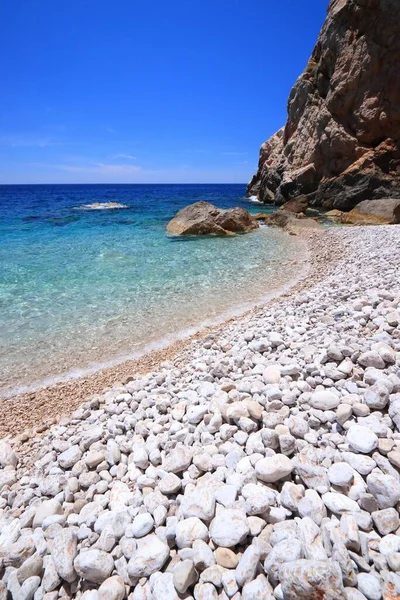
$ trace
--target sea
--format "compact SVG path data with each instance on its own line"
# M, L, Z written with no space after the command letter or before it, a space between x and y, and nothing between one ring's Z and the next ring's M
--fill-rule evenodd
M0 395L6 397L58 381L87 374L159 347L257 303L278 289L288 285L298 274L298 240L278 230L263 226L250 234L225 237L170 238L166 234L166 225L178 210L195 201L206 200L222 208L241 206L253 212L268 212L268 207L248 201L244 185L0 185ZM116 202L124 206L117 209L101 209L89 205Z

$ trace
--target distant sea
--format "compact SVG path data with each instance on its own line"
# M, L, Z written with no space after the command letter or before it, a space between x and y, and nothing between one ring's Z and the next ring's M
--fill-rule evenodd
M246 235L223 238L172 239L165 235L166 224L178 210L190 203L203 199L223 208L241 205L253 212L268 211L266 207L252 204L245 199L245 185L2 185L0 189L0 395L9 395L33 386L51 382L62 376L75 376L125 358L132 358L149 348L174 338L189 330L247 303L254 303L277 287L288 283L295 276L296 240L279 231L265 227ZM86 210L83 205L116 201L128 207L115 210Z

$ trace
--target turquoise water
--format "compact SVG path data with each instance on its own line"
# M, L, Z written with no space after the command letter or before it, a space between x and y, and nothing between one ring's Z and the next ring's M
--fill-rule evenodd
M167 339L239 305L255 301L276 287L290 282L296 267L288 265L296 253L296 239L265 227L243 237L172 239L165 235L166 222L183 206L203 198L221 207L242 205L256 213L260 211L259 205L253 207L244 197L245 187L236 185L194 186L96 185L0 186L0 390L3 395L52 378L96 367L111 360L133 356L149 344ZM109 201L122 203L128 207L115 210L83 210L81 205Z

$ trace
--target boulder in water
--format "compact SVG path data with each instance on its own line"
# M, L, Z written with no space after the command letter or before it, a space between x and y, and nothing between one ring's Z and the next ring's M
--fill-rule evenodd
M240 207L224 210L217 207L210 203L204 201L200 201L186 207L179 211L173 219L167 224L167 233L174 236L187 235L227 235L235 233L246 233L258 228L258 223L252 217L248 211Z

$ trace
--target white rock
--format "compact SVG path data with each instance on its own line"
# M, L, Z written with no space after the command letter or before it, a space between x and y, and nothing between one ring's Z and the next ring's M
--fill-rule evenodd
M235 571L235 575L236 581L239 587L243 587L247 583L253 580L256 574L260 557L260 551L256 546L252 545L247 548L243 554Z
M163 465L164 470L168 472L177 473L184 471L189 467L192 460L192 448L183 446L179 446L166 455Z
M173 573L161 573L156 576L151 586L153 596L153 600L180 600L176 592L173 581Z
M135 518L131 526L131 531L134 538L140 538L148 534L152 530L154 526L154 522L153 518L150 513L139 513Z
M257 578L250 582L245 584L242 591L242 600L274 600L273 590L264 574L260 574Z
M358 425L352 425L349 429L347 433L346 440L350 447L354 450L362 453L367 454L373 451L378 445L378 438L376 434L372 431L366 427Z
M76 577L74 566L74 560L77 554L77 536L75 530L68 528L59 530L51 548L51 554L55 568L59 576L64 580L72 584Z
M78 556L74 559L74 567L79 576L90 582L100 584L110 576L114 566L114 562L111 556L107 553L101 550L96 549L92 549L86 550L82 550Z
M35 516L33 522L33 528L40 527L45 519L50 516L63 514L62 508L58 500L54 499L50 499L52 500L47 500L36 506L37 506Z
M110 493L110 500L109 504L112 511L116 511L124 509L133 495L127 484L120 481L115 481L112 485Z
M294 470L294 466L291 460L286 456L282 454L277 454L272 456L260 459L256 464L255 467L257 478L267 483L273 483L289 475Z
M203 487L198 488L183 496L181 501L180 510L184 518L193 517L197 517L200 519L207 521L211 520L214 516L215 512L215 495L213 491Z
M333 464L328 470L328 477L331 483L336 486L343 487L350 486L354 479L354 473L351 467L347 463L343 462L339 462Z
M103 582L99 588L98 592L98 596L99 600L123 600L125 596L125 587L123 579L119 575L110 577Z
M178 548L192 547L194 541L199 540L208 541L209 533L206 525L201 520L196 517L191 517L177 523L176 530L176 541Z
M365 595L368 600L381 600L382 596L382 583L379 578L371 573L359 573L357 577L357 583L359 591Z
M395 478L393 476L375 471L371 473L367 476L367 482L368 490L377 500L379 508L382 509L389 508L395 506L400 499L400 482Z
M18 462L18 458L17 456L9 444L4 441L0 441L0 467L5 468L3 467L9 466L16 467Z
M353 500L342 494L337 493L333 492L328 492L322 495L322 500L327 508L332 512L339 515L349 512L360 512L360 508L358 504Z
M221 508L217 512L216 516L211 523L210 528L210 537L216 545L230 548L242 542L246 538L249 533L249 526L245 512L239 509L230 509Z
M182 480L178 476L173 473L169 473L160 480L159 484L159 488L162 493L168 495L177 493L180 489L182 485Z
M135 578L148 577L153 573L160 570L166 561L169 555L169 548L167 544L162 541L155 534L151 534L138 540L138 547L133 557L129 560L128 567L128 572L131 577Z
M331 410L337 407L340 403L340 399L337 395L332 392L328 391L317 391L312 394L309 402L312 407L319 410Z
M72 468L72 466L80 460L82 456L82 452L78 445L72 445L66 450L58 456L58 462L62 469L68 470Z
M198 576L192 560L186 559L177 564L173 572L173 581L175 588L180 594L184 594L190 586L197 582Z

